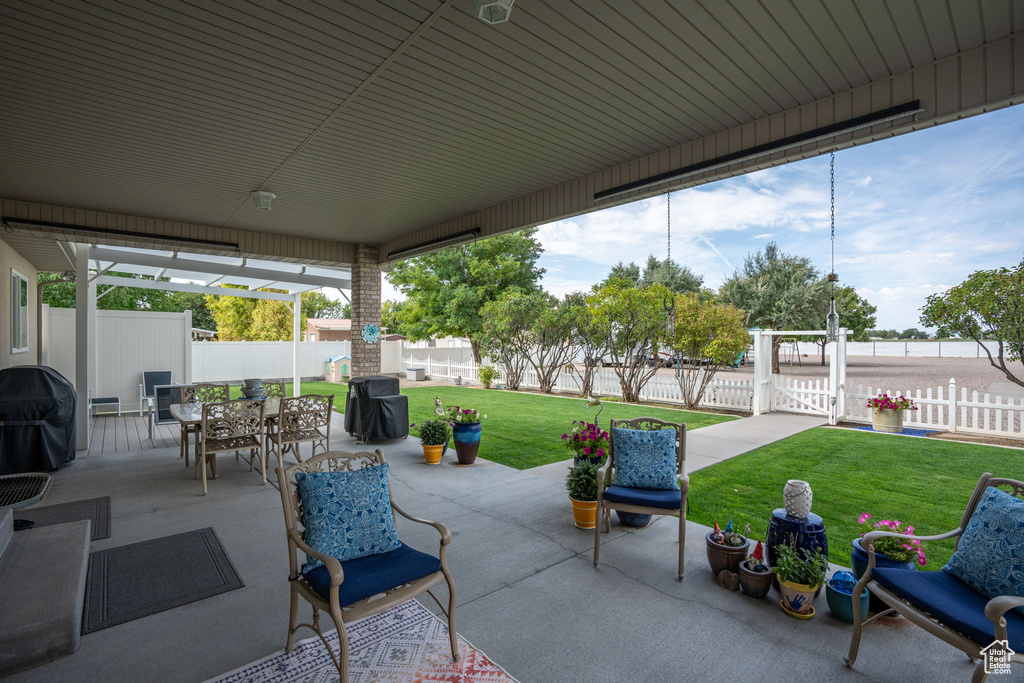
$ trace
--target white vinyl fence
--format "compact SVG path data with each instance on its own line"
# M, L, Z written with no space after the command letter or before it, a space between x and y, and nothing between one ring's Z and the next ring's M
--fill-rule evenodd
M273 379L278 378L291 378L293 374L293 343L289 341L263 342L192 342L192 382L237 381L247 378ZM330 357L350 355L351 342L346 341L311 341L298 343L299 377L311 377L325 375L324 362Z
M932 357L955 358L988 358L981 344L971 341L886 340L862 342L847 341L847 356L911 357L916 358ZM819 345L810 341L795 342L796 352L812 360L822 353ZM794 343L785 342L780 350L780 360L785 362L790 359L793 351ZM995 355L997 351L997 343L987 341L983 344ZM826 349L826 355L832 350L830 344Z
M943 430L999 436L1024 437L1024 399L1004 398L974 391L969 394L965 387L958 394L955 381L951 381L946 387L899 391L859 386L848 391L846 405L846 420L868 423L872 422L872 409L867 406L867 400L883 393L893 396L901 394L911 399L918 409L904 412L904 425L910 428Z
M701 406L750 411L753 389L752 381L747 380L733 381L723 380L713 380L705 393ZM434 379L453 379L457 377L478 383L478 365L472 360L458 361L447 358L442 360L404 355L402 363L403 370L411 368L423 368L428 376ZM681 389L674 376L655 376L640 393L641 400L679 404L683 402ZM595 371L593 393L600 396L622 396L619 381L613 369L601 368ZM579 395L581 383L578 373L563 370L559 374L555 384L555 392ZM540 385L536 372L529 368L524 374L522 388L538 389ZM495 366L498 371L497 383L501 384L505 381L501 366Z

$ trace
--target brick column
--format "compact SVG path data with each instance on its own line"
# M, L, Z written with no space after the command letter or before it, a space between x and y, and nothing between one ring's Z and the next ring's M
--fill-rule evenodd
M352 282L351 297L352 332L351 350L352 362L352 376L364 376L381 374L381 360L380 343L368 344L363 341L361 334L364 325L372 323L380 327L381 317L381 277L377 257L377 247L373 245L358 245L351 275Z

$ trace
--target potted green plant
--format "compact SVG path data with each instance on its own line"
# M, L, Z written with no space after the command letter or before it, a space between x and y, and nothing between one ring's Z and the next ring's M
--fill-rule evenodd
M573 453L575 466L582 460L586 460L596 465L600 465L609 449L609 433L600 429L596 424L583 421L574 421L572 429L568 433L563 433L561 437L564 447Z
M883 537L874 541L875 567L896 568L915 571L916 565L925 566L927 562L924 550L919 540L913 539L904 539L897 537ZM872 531L888 531L907 536L915 534L915 527L894 519L885 519L873 522L871 514L866 512L859 515L858 522L862 529L861 537L852 540L851 567L855 576L858 580L863 576L868 564L868 550L862 546L861 540L863 536ZM888 609L884 602L872 595L870 601L870 611L881 612Z
M873 410L872 418L872 427L875 431L891 433L902 433L904 412L908 410L919 410L913 404L912 400L902 395L891 397L886 394L881 394L867 401L867 406Z
M819 548L811 550L790 545L780 545L777 549L777 560L772 568L779 582L782 597L781 606L786 613L799 618L812 618L815 612L812 604L816 591L825 582L828 561Z
M482 434L482 420L486 419L487 415L481 415L477 410L456 406L447 410L447 419L452 425L456 451L459 464L464 465L469 465L474 463L476 459Z
M496 369L490 365L484 365L479 368L478 373L479 379L486 389L491 389L492 385L498 374Z
M566 486L572 506L575 524L579 529L594 529L596 524L597 498L597 480L598 466L584 460L570 469L566 479Z
M420 438L426 464L431 465L439 464L445 447L452 435L452 427L446 419L435 419L422 422L417 426L414 422L409 428Z

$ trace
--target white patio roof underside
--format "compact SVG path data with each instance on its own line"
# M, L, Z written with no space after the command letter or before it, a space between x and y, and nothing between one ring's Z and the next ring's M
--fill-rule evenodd
M90 277L99 285L127 286L288 301L293 301L297 294L322 288L335 288L347 298L343 290L351 289L351 278L349 269L233 257L108 246L96 246L89 250ZM148 276L154 279L129 279L108 275L112 272ZM281 292L255 291L263 288L272 288ZM244 286L246 291L225 285ZM168 283L160 278L171 278Z

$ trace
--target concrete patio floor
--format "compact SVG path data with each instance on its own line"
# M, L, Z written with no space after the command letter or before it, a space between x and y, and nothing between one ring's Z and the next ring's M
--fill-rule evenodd
M765 600L754 600L718 587L708 569L704 551L704 526L688 524L686 579L675 581L675 524L667 517L642 530L626 530L615 523L602 544L602 566L592 567L593 533L575 529L561 482L491 463L455 468L449 455L441 466L425 466L418 443L412 439L379 444L392 466L393 496L409 513L446 522L454 533L448 556L458 590L457 631L523 682L736 681L829 681L834 680L967 681L973 670L966 657L899 618L866 629L856 670L842 665L852 627L830 616L823 596L815 603L819 614L811 621L794 620L781 612L775 591ZM262 485L246 464L224 457L206 498L173 448L83 457L56 474L43 505L106 495L111 496L112 535L92 545L99 550L208 526L214 527L246 587L84 636L78 653L10 677L10 681L202 681L284 648L288 610L287 565L280 499L276 488ZM427 552L436 549L436 531L399 521L399 532L404 542ZM336 427L332 448L357 450L356 441Z

